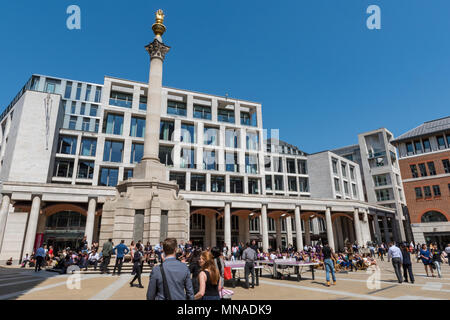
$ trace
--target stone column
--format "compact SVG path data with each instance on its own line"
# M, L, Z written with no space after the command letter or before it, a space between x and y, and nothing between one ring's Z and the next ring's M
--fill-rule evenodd
M363 245L361 235L361 227L359 217L359 210L360 209L356 208L354 210L353 216L354 214L354 227L355 231L356 241L359 246L361 246Z
M231 241L231 204L228 202L225 203L224 218L224 240L226 247L227 245L230 251L232 246Z
M305 226L305 242L307 246L311 245L311 241L310 228L310 218L308 218L304 220Z
M150 160L159 163L159 133L160 125L161 103L162 82L163 62L166 54L171 48L163 44L161 36L155 33L156 35L153 42L146 46L146 49L150 55L150 67L148 93L148 97L146 121L146 126L144 144L144 152L142 160Z
M281 251L282 246L281 229L281 218L279 217L275 219L276 233L276 244L277 248L275 249L280 249Z
M300 208L301 207L297 206L295 208L295 216L296 230L296 234L297 250L302 250L304 246L303 245L302 232L301 223Z
M379 225L378 216L379 215L375 214L373 216L373 221L375 233L376 235L377 243L381 243L382 242L382 238L380 229Z
M263 242L263 251L266 252L268 251L269 247L268 231L267 204L262 204L261 213L261 226Z
M5 230L8 216L9 212L10 203L11 199L9 195L3 195L2 200L0 212L0 248L1 250Z
M293 241L292 226L291 216L288 215L286 218L286 222L287 238L287 246L292 245L293 245Z
M339 250L343 249L345 245L344 236L344 229L342 221L342 217L338 217L335 221L336 221L336 227L338 243L338 250Z
M91 246L93 241L94 229L95 218L96 208L96 204L97 202L95 198L90 198L88 202L88 210L87 217L86 221L85 234L87 237L88 245Z
M384 216L382 217L384 233L385 238L385 242L388 243L391 241L388 225L386 216Z
M334 242L334 237L332 225L331 213L331 209L328 207L327 207L325 212L326 224L326 228L328 243L331 249L332 248L335 252L336 250Z
M35 243L37 226L39 217L41 200L40 196L35 195L32 199L32 204L31 211L29 215L28 224L25 239L23 253L23 257L28 253L30 256L34 250L34 245Z
M217 246L216 239L216 218L215 214L213 214L210 219L210 235L211 247L215 247Z
M395 216L390 219L391 221L391 223L393 232L394 242L400 242L401 240L399 236L398 221Z

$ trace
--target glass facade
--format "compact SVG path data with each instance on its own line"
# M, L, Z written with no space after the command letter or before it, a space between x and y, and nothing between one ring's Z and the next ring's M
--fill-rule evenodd
M211 120L211 107L208 106L194 105L194 115L193 113L194 118L204 119L207 120Z
M109 113L111 114L107 114L106 118L106 122L104 125L103 133L118 135L122 135L123 127L123 115L115 114Z
M131 108L132 107L133 95L131 94L120 92L115 91L111 91L111 94L109 104L113 106L123 107L127 108Z
M123 142L107 140L105 140L105 144L104 151L103 161L112 162L122 162L123 148L124 145Z
M80 155L85 156L89 156L94 157L96 154L96 150L97 140L94 138L82 138L80 153Z
M132 145L131 154L130 163L138 163L142 160L144 148L144 144L134 143Z
M135 137L142 137L142 139L145 135L145 125L146 121L145 118L141 118L133 117L131 119L130 132L130 136Z
M186 116L187 113L186 108L186 103L182 102L175 101L169 100L167 103L167 114L182 116Z
M98 186L109 186L114 187L117 185L118 181L118 175L119 171L118 168L101 168L100 171Z

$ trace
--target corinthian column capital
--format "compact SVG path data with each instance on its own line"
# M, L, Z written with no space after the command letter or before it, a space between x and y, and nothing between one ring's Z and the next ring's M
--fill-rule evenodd
M166 54L170 49L170 47L161 42L157 39L153 39L155 40L149 44L145 47L150 56L151 59L156 58L158 58L164 61L164 59Z

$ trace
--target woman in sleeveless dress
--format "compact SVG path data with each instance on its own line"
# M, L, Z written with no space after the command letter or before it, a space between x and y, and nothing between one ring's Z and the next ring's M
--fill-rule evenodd
M199 279L199 289L198 293L193 297L197 300L199 299L206 300L220 300L220 292L222 288L220 281L220 274L218 269L216 268L213 256L209 251L203 251L200 257L199 263L201 267L201 271L198 277Z

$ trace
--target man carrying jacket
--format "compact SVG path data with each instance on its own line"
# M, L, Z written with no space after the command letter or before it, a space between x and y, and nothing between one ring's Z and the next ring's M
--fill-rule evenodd
M118 270L118 274L120 277L123 261L124 256L130 251L126 245L124 244L124 240L121 240L121 243L113 248L113 252L116 253L116 260L112 275L114 276L116 272L116 267Z

